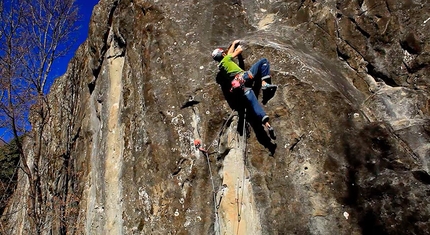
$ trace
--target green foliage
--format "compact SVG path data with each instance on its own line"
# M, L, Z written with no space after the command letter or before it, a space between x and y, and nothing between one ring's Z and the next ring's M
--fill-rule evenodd
M19 161L19 152L14 140L10 143L4 145L0 147L0 196L1 194L0 201L0 214L2 214L4 209L5 208L10 197L13 193L15 189L17 181L17 172Z

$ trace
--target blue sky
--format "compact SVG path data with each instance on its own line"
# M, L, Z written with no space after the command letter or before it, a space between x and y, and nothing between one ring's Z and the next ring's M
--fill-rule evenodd
M46 89L50 90L49 89L55 79L65 73L69 62L73 57L76 51L81 44L87 39L90 20L93 8L100 0L76 0L76 4L79 9L79 18L77 23L79 27L79 29L74 36L76 37L76 42L72 45L71 49L65 57L61 58L54 62L52 69L48 78L47 85ZM0 140L3 140L7 142L11 140L13 136L9 130L4 128L0 128Z
M78 21L79 29L75 35L77 39L70 52L65 57L60 59L55 62L53 67L51 71L51 79L48 83L48 89L52 85L53 79L64 74L66 72L67 66L69 62L74 55L79 46L87 39L88 33L89 24L93 8L100 0L76 0L76 4L79 8L79 14L80 18Z

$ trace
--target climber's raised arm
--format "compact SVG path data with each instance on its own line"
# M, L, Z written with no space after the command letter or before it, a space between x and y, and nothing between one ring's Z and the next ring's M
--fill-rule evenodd
M243 50L241 46L237 44L240 44L240 40L234 40L227 52L227 54L232 56L233 58L240 54Z

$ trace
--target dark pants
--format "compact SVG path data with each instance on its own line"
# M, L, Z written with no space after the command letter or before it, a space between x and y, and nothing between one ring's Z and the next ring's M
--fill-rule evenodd
M253 64L249 70L253 77L252 80L257 81L263 79L263 80L270 77L270 66L269 61L265 58L260 59L260 60ZM250 81L249 74L247 73L246 72L243 76L246 82Z
M247 72L244 73L243 78L245 81L245 86L252 87L253 81L260 81L261 79L265 79L270 78L270 64L266 58L263 58L258 61L252 65L249 71L252 74L252 78L249 77L249 73ZM264 123L263 120L269 120L265 112L259 103L257 98L254 92L250 87L245 90L245 95L247 102L247 108L251 110L256 116L260 120Z
M255 95L254 91L251 89L247 89L245 92L244 96L245 96L247 103L246 108L247 106L247 109L253 112L260 121L264 124L265 121L268 121L268 117L263 109L259 103L257 98ZM264 123L263 121L264 119Z

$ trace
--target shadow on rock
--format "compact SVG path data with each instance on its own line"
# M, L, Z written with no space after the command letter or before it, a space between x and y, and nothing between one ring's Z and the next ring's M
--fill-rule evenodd
M408 231L412 234L422 234L422 231L428 231L430 216L421 209L428 205L427 195L422 194L423 189L427 188L430 178L424 170L410 170L418 167L411 156L401 146L389 130L383 126L376 123L367 126L355 135L346 134L342 139L344 151L348 165L346 172L346 194L340 200L347 205L355 209L363 234L396 234L400 231Z
M250 132L249 127L246 123L244 128L244 120L245 118L247 123L251 126L260 144L261 144L270 151L270 155L273 156L275 152L277 145L271 141L271 139L261 123L261 122L252 111L247 111L245 116L245 110L252 110L251 108L247 108L247 101L241 89L230 90L231 86L231 80L234 78L230 78L225 72L219 71L216 78L217 83L219 84L222 90L224 96L231 109L236 110L239 115L239 120L237 130L241 135L245 134L248 139ZM245 128L246 133L243 133Z

